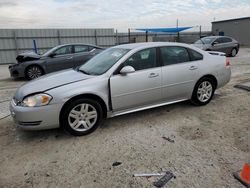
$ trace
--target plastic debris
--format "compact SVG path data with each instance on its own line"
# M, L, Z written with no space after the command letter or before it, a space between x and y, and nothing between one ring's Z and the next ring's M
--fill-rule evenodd
M162 172L164 173L145 173L135 174L132 176L137 177L147 177L158 176L162 176L166 174L166 172Z
M169 142L173 143L176 142L172 139L171 139L168 137L163 136L162 138L165 140L169 141Z
M122 164L122 162L117 162L117 161L113 163L112 166L118 166Z
M172 175L174 174L170 172L166 172L164 176L162 177L157 181L153 183L154 186L159 188L164 186L166 183L174 177L176 176Z

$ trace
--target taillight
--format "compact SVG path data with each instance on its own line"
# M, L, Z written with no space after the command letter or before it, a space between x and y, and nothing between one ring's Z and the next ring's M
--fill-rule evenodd
M230 67L230 63L229 58L226 58L226 62L225 67L228 68Z

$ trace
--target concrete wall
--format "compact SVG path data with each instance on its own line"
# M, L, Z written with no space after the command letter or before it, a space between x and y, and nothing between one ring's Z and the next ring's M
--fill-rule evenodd
M25 51L29 51L33 49L33 40L36 40L37 47L39 53L43 53L47 50L60 44L73 43L85 43L97 45L107 47L115 45L114 30L112 29L0 29L0 64L13 63L15 62L15 59L18 54Z
M241 46L242 45L250 46L250 18L246 19L238 19L225 21L217 22L212 22L212 31L213 35L219 35L220 32L224 33L225 36L229 36L235 39L240 42Z

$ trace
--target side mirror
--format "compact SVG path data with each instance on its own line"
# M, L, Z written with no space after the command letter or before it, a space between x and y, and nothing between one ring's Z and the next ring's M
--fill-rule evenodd
M135 69L131 66L127 66L123 67L120 71L120 74L125 75L129 73L131 73L135 72Z
M49 54L49 57L54 58L52 57L56 56L56 53L51 52L53 53Z
M219 43L215 41L215 42L212 43L212 47L213 46L217 44L219 44Z

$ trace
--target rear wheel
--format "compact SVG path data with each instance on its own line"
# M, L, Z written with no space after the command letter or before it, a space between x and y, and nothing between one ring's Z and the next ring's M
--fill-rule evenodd
M25 75L28 80L32 80L39 77L43 75L43 71L42 68L36 65L32 65L28 67L25 72Z
M208 104L211 100L214 94L215 88L215 84L213 80L209 78L202 78L202 79L198 81L194 89L191 100L195 105L204 105Z
M231 52L230 56L235 57L237 54L237 49L235 48L234 47L231 51Z
M102 108L101 107L99 103L91 99L77 99L69 104L63 111L61 115L61 118L60 123L62 128L71 134L77 136L81 136L89 134L93 132L98 127L101 122L103 118Z

